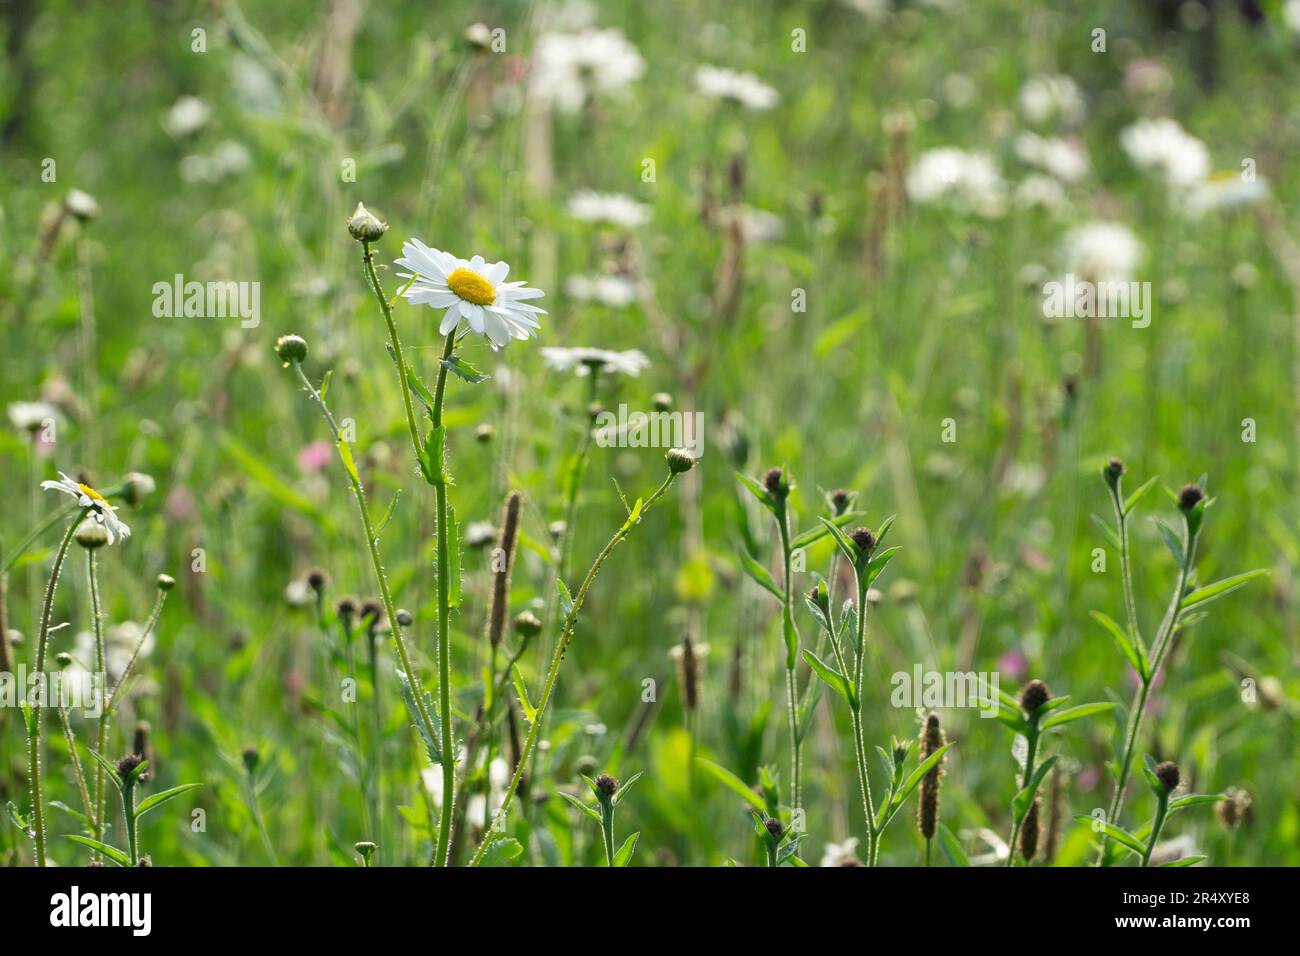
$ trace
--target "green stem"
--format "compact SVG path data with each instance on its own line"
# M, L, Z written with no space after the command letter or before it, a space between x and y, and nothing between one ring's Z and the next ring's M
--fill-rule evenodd
M385 297L373 264L373 255L368 242L363 242L363 261L370 284L378 300L385 319L398 371L408 428L412 445L418 461L421 451L421 443L412 399L407 367L403 355L400 341L390 305ZM445 376L445 368L440 371L440 382Z
M455 766L450 695L450 636L449 632L450 566L448 523L447 482L443 461L429 463L435 473L437 554L439 705L440 709L443 783L443 800L440 826L434 860L435 865L448 866L455 795ZM452 329L446 337L442 361L439 365L432 412L432 426L435 431L441 428L447 371L446 361L454 351L456 330Z
M107 684L106 652L103 625L103 614L98 585L96 554L95 550L87 550L87 569L96 655L96 669L100 678ZM104 767L96 760L94 792L95 796L95 811L90 815L96 828L96 838L103 842L106 828L107 793ZM97 753L106 754L110 710L105 699L98 722L97 741Z
M601 819L601 826L607 866L613 869L614 863L614 847L613 824L614 807L611 801L603 801L600 811Z
M1151 829L1150 837L1142 858L1141 867L1149 867L1151 857L1167 815L1168 799L1168 793L1157 794L1157 806Z
M864 683L865 635L867 604L867 588L862 574L855 568L855 576L857 580L856 655L854 678L858 705L853 715L853 731L855 739L855 754L867 825L867 866L874 866L878 854L879 836L876 832L874 805L871 792L864 726L861 715L862 698Z
M1021 782L1022 789L1032 778L1034 773L1039 735L1038 722L1040 712L1029 716L1029 730L1026 736L1027 743L1026 760ZM1025 817L1030 812L1028 807L1024 815L1017 820L1013 804L1013 825L1008 845L1007 867L1013 867L1016 855L1018 837Z
M786 645L786 688L791 746L792 807L797 811L801 806L801 764L797 684L796 674L798 637L794 622L791 541L788 503L782 501L778 522L783 562L783 641ZM789 634L794 634L796 649L792 652L788 645Z
M32 824L36 866L43 868L46 864L46 841L41 773L41 726L40 721L42 702L39 694L30 704L28 720L29 777L32 801ZM39 626L35 668L38 674L44 673L54 596L60 572L77 527L90 509L84 507L74 520L70 523L58 549L47 586Z
M578 616L588 591L605 562L613 551L629 534L635 523L625 522L602 549L589 569L568 613L557 641L537 709L513 776L504 796L502 805L496 813L493 826L486 831L469 865L477 866L488 849L496 823L504 819L520 783L521 778L535 747L544 715L554 689L560 667L572 638ZM653 505L670 487L676 475L670 471L668 477L643 503L640 515L644 517Z

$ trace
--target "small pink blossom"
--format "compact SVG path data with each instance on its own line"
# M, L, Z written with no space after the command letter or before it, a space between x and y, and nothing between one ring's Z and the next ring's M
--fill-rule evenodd
M296 459L298 467L305 472L316 472L324 468L330 461L332 454L331 446L325 440L314 440L303 447L299 452Z

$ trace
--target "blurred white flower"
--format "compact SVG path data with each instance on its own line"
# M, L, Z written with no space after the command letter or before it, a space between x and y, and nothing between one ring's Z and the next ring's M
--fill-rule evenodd
M396 264L410 271L397 273L404 279L415 279L401 294L414 304L427 304L433 308L445 310L439 333L446 336L463 321L475 333L483 337L495 351L514 338L525 340L533 336L540 327L534 316L545 311L524 301L544 296L543 291L525 286L522 281L505 282L510 267L504 262L487 263L481 255L466 260L427 246L416 238L403 244L403 257L396 260Z
M651 207L624 194L602 193L584 189L574 194L567 203L567 212L577 220L589 222L604 222L630 229L642 226L649 222L651 217Z
M565 287L566 294L578 301L593 301L609 307L625 307L635 302L639 291L638 284L629 278L611 275L591 276L575 275L566 280Z
M1027 119L1035 123L1044 123L1056 119L1067 125L1074 125L1082 120L1086 112L1084 101L1074 80L1067 76L1059 75L1033 77L1025 83L1020 92L1020 107Z
M751 110L760 111L771 109L780 101L778 91L762 82L753 72L738 72L715 66L703 65L698 68L695 75L696 87L706 96L735 102Z
M574 113L581 109L591 95L612 93L623 89L640 78L645 70L645 62L637 50L620 31L613 29L585 29L578 33L548 33L538 39L534 52L531 77L531 91L538 99L551 103L561 112Z
M1016 154L1022 161L1045 170L1063 182L1072 183L1079 181L1088 171L1089 163L1086 151L1077 142L1054 137L1042 137L1029 131L1018 135L1015 144Z
M57 423L61 417L59 410L53 405L47 402L39 401L35 402L18 401L10 403L7 407L8 418L15 428L21 431L34 432L43 428L48 420Z
M1029 208L1037 206L1047 209L1059 209L1068 204L1064 189L1059 181L1053 177L1040 174L1030 174L1017 185L1015 192L1015 201L1018 206Z
M197 97L186 95L176 100L164 119L163 124L166 131L174 137L184 137L196 132L206 125L211 115L211 110L205 102Z
M1183 188L1196 185L1208 176L1210 169L1208 150L1203 142L1187 133L1176 121L1168 118L1141 119L1121 132L1120 143L1131 159L1140 169L1161 176L1169 186Z
M1119 223L1109 222L1092 222L1076 228L1066 235L1064 242L1064 255L1069 271L1090 281L1130 281L1144 256L1144 246L1129 228Z
M1207 179L1191 188L1184 200L1183 211L1191 218L1199 218L1209 211L1234 209L1260 202L1268 198L1270 191L1267 181L1263 179L1245 180L1234 170L1210 175Z
M187 182L217 182L227 177L244 173L251 166L251 158L247 149L238 142L227 140L219 144L211 154L191 154L183 157L180 163L180 177Z
M959 209L987 216L999 216L1005 207L1006 185L993 161L986 154L969 152L953 147L943 147L930 150L920 155L907 175L907 192L913 200L922 203L948 201Z
M741 235L745 242L749 244L779 240L784 235L785 229L784 221L777 215L768 211L745 205L730 205L722 208L719 212L719 222L724 228L735 224L739 226Z
M856 850L859 840L855 837L849 837L841 843L827 843L824 849L820 864L821 867L832 867L861 866L861 861L857 858Z
M1282 19L1287 28L1293 33L1300 34L1300 0L1286 0L1282 9Z
M89 509L89 515L108 530L108 542L111 546L117 539L124 539L130 536L130 528L117 517L115 508L108 503L106 499L90 486L77 482L62 472L59 472L60 480L46 480L41 483L41 489L59 491L74 498L82 508Z
M1196 856L1203 855L1191 835L1184 834L1169 840L1160 842L1152 850L1150 861L1150 866L1158 866L1163 864Z
M561 348L557 347L546 347L541 349L543 359L553 370L562 372L573 369L579 377L591 374L592 370L623 374L636 377L642 369L649 367L650 363L647 357L637 349L620 352L588 347Z

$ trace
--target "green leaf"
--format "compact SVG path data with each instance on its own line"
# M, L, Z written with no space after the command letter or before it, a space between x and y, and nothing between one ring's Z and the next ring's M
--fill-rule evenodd
M1149 479L1129 496L1124 503L1122 509L1122 514L1127 516L1152 487L1154 487L1158 479L1158 475Z
M1162 520L1156 518L1155 522L1165 544L1175 563L1181 564L1183 560L1183 544L1181 536Z
M643 775L643 771L639 771L621 782L612 800L614 806L619 805L626 796L632 787Z
M453 355L441 361L441 365L468 384L475 385L487 380L489 376L481 372L471 364L457 356Z
M736 477L771 513L776 514L776 502L761 484L743 473L736 472Z
M1101 533L1103 538L1110 547L1117 552L1121 550L1121 545L1117 534L1111 526L1101 517L1094 513L1088 516Z
M1204 861L1207 857L1203 855L1197 855L1178 859L1159 864L1160 867L1188 867Z
M429 484L435 486L448 484L448 476L445 470L445 447L446 429L445 425L439 425L428 433L425 438L420 461L422 473Z
M859 554L856 544L837 526L823 517L819 517L819 520L834 540L840 551L853 567L857 566Z
M50 801L49 805L58 809L77 820L88 830L94 829L88 816L84 813L73 808L61 801Z
M459 608L462 599L461 558L459 539L459 526L457 521L454 507L448 504L447 509L447 518L448 532L447 536L448 556L448 597L447 602L449 610Z
M895 546L873 556L864 569L863 574L864 585L869 587L882 572L891 559L900 549Z
M640 833L636 832L629 836L615 854L613 860L613 867L626 867L630 864Z
M6 801L6 811L9 818L13 825L30 837L34 835L34 831L30 827L28 822L13 801Z
M945 824L939 822L936 835L941 848L951 865L955 867L971 867L970 860L962 848L958 839Z
M1184 596L1180 604L1180 611L1185 611L1217 599L1269 573L1267 569L1257 569L1229 577L1196 589Z
M1097 702L1081 705L1054 713L1043 721L1039 727L1043 730L1048 730L1070 722L1113 710L1117 705L1113 702Z
M1052 756L1036 767L1032 776L1023 789L1018 792L1013 800L1013 814L1017 825L1023 820L1033 802L1034 797L1042 781L1057 761L1058 757Z
M795 537L791 542L791 549L794 550L806 547L818 541L829 533L826 526L811 529ZM863 516L864 512L850 510L826 522L841 528L858 520Z
M777 584L769 571L742 548L738 547L736 552L742 568L747 573L749 577L779 600L784 601L784 593Z
M626 533L639 521L643 506L643 499L638 497L630 510L626 519L620 530L620 533Z
M1222 794L1189 794L1170 801L1167 808L1167 813L1171 814L1176 811L1193 806L1220 802L1228 798Z
M1126 660L1142 678L1144 682L1149 678L1149 666L1144 655L1138 648L1125 630L1115 621L1107 615L1099 611L1092 611L1090 615L1109 632Z
M811 650L805 649L801 652L803 659L822 681L839 693L842 698L856 711L858 707L856 695L846 676L822 661Z
M884 520L876 531L876 545L877 549L881 546L885 538L896 521L896 515L891 515Z
M432 763L441 764L442 758L437 733L434 727L425 725L416 703L415 690L407 674L398 667L396 672L402 694L411 722L425 743L427 753ZM435 714L435 710L431 696L421 689L426 711L431 715Z
M1088 815L1076 815L1075 820L1093 827L1097 827L1102 832L1123 847L1140 856L1145 854L1145 848L1137 837L1125 830L1112 824L1098 821Z
M122 782L115 763L97 751L89 748L88 753L100 766L104 768L109 778L120 792L122 788Z
M95 850L122 867L131 867L130 858L126 853L108 844L80 835L67 835L67 839Z
M193 783L178 786L155 794L142 801L135 810L135 816L137 820L150 811L182 794L201 788L202 783Z
M520 856L523 852L523 847L518 840L508 837L493 840L486 851L479 865L489 867L499 866Z
M401 493L400 487L395 493L389 505L375 530L375 535L377 539L384 531L394 515Z
M561 603L561 607L566 617L572 614L574 607L573 599L567 586L562 579L557 577L556 581L557 589Z
M559 795L570 804L595 820L600 823L601 817L597 810L586 804L575 796L561 791Z
M530 724L536 720L537 708L531 703L523 675L517 663L512 668L512 675L515 688L525 716Z
M696 757L697 763L709 772L722 784L743 800L765 818L769 815L765 801L732 772L723 767L704 758Z

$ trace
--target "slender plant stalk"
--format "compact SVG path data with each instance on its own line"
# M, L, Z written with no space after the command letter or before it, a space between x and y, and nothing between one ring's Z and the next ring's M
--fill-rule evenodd
M1029 730L1026 736L1027 744L1025 765L1022 777L1022 787L1026 786L1033 777L1035 766L1039 736L1038 718L1039 713L1030 715ZM1032 802L1031 809L1026 809L1026 814L1017 821L1013 807L1013 825L1008 844L1008 854L1006 866L1010 867L1014 866L1019 835L1025 818L1032 809Z
M797 810L801 807L801 762L796 668L798 658L786 649L786 687L789 730L791 742L792 807ZM785 633L798 633L794 626L793 607L793 589L791 543L788 502L782 502L778 523L783 558L783 641Z
M68 717L67 710L60 701L59 714L66 742L68 746L75 777L86 814L89 819L93 833L100 833L95 807L91 799L82 765L79 758L74 734Z
M1151 829L1150 837L1143 854L1141 864L1144 868L1149 866L1151 857L1154 849L1157 844L1162 828L1167 816L1168 802L1169 798L1168 793L1157 793L1157 806Z
M32 826L36 866L43 868L46 864L46 841L41 773L41 696L37 695L29 704L28 727L29 775L32 803ZM90 509L83 507L74 520L70 523L58 549L47 586L39 626L35 665L37 674L44 674L53 602L59 576L68 550L78 525Z
M107 679L107 669L102 607L98 583L96 550L87 550L87 573L92 615L92 626L94 635L97 673L106 685ZM94 790L95 798L95 811L90 815L96 828L96 839L103 841L105 836L107 800L105 773L103 765L96 761ZM97 752L103 754L107 752L110 712L105 699L99 719L97 733ZM100 854L96 853L93 858L98 859Z
M599 553L589 569L568 613L557 641L539 702L513 776L493 821L493 826L486 829L478 848L469 863L471 867L479 864L486 853L496 826L505 816L517 790L525 768L532 754L538 738L542 720L554 689L559 669L572 638L578 616L588 591L603 565L615 548L627 537L635 523L625 522ZM671 469L668 477L643 503L640 515L644 516L658 499L669 489L676 475Z

